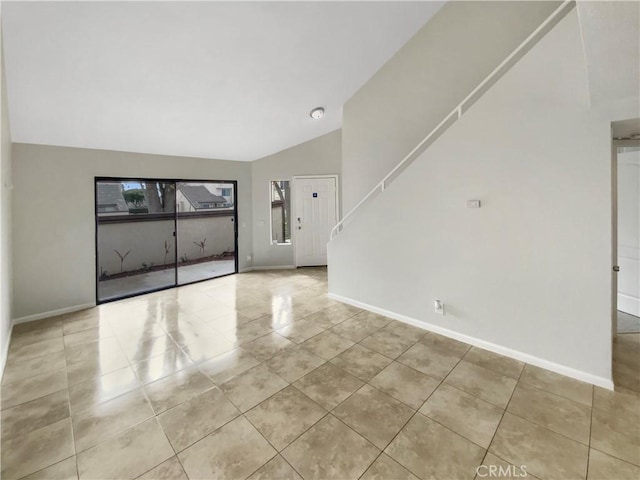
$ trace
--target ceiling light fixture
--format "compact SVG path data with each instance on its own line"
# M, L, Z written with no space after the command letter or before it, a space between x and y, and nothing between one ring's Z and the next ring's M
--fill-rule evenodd
M310 117L317 120L322 118L324 114L324 108L322 107L317 107L313 109L312 109L310 113Z

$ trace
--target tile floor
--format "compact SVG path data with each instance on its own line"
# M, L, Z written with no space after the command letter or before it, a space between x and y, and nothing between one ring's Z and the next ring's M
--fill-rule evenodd
M598 388L327 299L325 269L301 270L242 274L108 304L93 309L15 327L2 387L1 452L2 479L247 479L481 479L502 472L502 478L523 478L523 465L530 479L640 479L640 335L620 335L615 348L616 393Z

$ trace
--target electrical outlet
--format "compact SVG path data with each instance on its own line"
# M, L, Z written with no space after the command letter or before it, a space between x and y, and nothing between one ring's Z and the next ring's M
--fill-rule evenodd
M247 261L251 261L252 260L252 256L251 255L247 255L246 257Z
M434 309L435 313L442 315L444 315L444 303L439 300L435 300L434 303Z

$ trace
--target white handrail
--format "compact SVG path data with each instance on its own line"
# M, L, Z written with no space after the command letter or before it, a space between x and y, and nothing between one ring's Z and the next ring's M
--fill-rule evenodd
M467 102L498 75L502 69L518 55L524 49L553 21L561 14L565 14L575 7L575 0L566 0L539 26L477 86L414 148L357 204L334 226L330 233L330 239L334 239L347 219L353 215L363 204L379 190L384 191L387 181L410 160L414 159L413 156L445 125L453 118L454 122L461 117L464 112L464 107Z

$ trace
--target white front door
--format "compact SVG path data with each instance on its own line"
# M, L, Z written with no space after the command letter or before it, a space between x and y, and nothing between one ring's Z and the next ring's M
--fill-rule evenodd
M337 176L329 177L297 177L293 179L294 185L294 216L293 220L296 266L314 266L327 264L327 246L330 232L337 222Z

